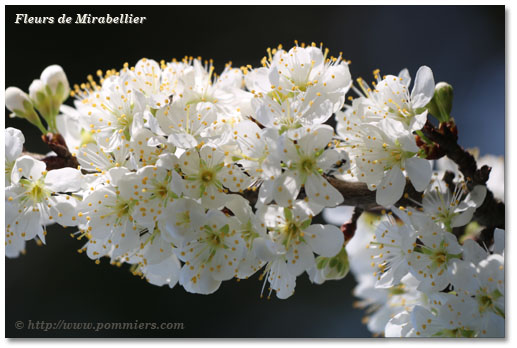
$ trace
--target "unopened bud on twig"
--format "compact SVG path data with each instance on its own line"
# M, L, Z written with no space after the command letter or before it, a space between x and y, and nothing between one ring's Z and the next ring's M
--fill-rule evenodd
M437 118L441 122L446 122L450 120L450 114L452 109L453 93L453 89L451 85L445 82L439 82L435 87L435 91L432 100L428 103L427 108L431 114Z
M17 116L21 118L24 118L36 126L44 133L46 132L45 128L44 128L38 115L34 109L34 106L29 96L24 92L20 89L16 87L8 87L5 92L5 99L6 107L12 112L11 117Z

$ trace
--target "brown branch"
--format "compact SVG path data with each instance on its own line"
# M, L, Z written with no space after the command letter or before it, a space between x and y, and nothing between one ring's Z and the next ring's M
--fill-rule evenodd
M429 139L438 145L445 155L457 164L466 181L469 190L472 190L473 187L477 185L485 185L489 177L490 169L488 166L484 166L478 170L474 156L460 146L457 142L457 135L450 129L454 126L447 124L442 124L439 129L435 128L428 120L422 131Z
M48 156L40 154L23 151L22 155L28 155L38 160L42 161L46 163L46 169L49 170L58 169L68 167L76 168L80 165L77 160L70 152L67 145L65 140L61 134L55 133L48 133L41 136L43 142L48 145L50 149L56 153L56 155Z
M380 211L385 208L381 206L376 202L376 191L370 191L365 183L344 181L338 179L330 176L325 176L329 183L337 189L343 196L344 200L342 205L354 206L362 210L375 211ZM414 201L421 202L422 198L422 194L416 191L410 182L406 180L406 185L403 197L394 206L417 206ZM248 190L241 194L249 201L251 205L255 204L258 198L258 191ZM306 196L302 190L298 198L302 199Z
M357 226L357 222L364 210L363 209L356 206L354 209L352 217L351 217L350 221L346 222L341 226L341 230L343 233L345 241L345 244L349 242L353 237L355 233Z

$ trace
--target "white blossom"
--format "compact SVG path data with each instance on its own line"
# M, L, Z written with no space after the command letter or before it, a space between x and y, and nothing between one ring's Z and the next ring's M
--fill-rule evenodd
M13 216L6 216L6 220L10 225L9 229L15 234L19 235L25 240L29 240L38 236L44 243L46 231L44 226L56 222L66 226L73 226L77 225L75 209L76 211L77 199L68 194L80 190L82 175L77 169L65 168L53 170L47 172L45 163L28 156L20 156L15 163L11 175L11 185L5 189L6 204L12 204L17 208L6 210Z
M341 203L343 200L341 193L328 182L321 174L327 172L331 167L339 162L340 157L338 152L333 149L325 149L327 145L331 140L333 133L332 128L327 126L321 126L314 129L300 129L299 132L304 135L298 135L296 145L289 139L285 140L283 151L285 154L282 160L286 166L286 171L281 174L275 182L275 192L273 196L276 202L282 206L288 206L293 204L297 197L303 184L309 201L322 206L333 207ZM297 136L296 132L293 136Z

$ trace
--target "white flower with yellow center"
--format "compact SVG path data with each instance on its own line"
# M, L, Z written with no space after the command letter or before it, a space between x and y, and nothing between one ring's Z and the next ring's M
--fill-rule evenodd
M420 242L412 251L408 257L408 264L413 275L420 281L419 290L429 293L438 292L443 290L455 280L448 271L454 260L461 258L463 249L459 244L456 237L451 233L447 232L428 217L422 214L412 214L413 227L417 233L417 237Z
M268 96L270 100L274 100L281 103L287 99L296 96L303 102L308 102L309 108L304 112L306 118L313 119L313 123L323 123L335 112L343 106L346 94L351 84L351 77L347 63L342 60L341 55L337 58L331 57L327 59L328 49L323 52L322 48L313 46L307 47L295 46L287 52L282 49L268 50L269 59L263 58L264 67L256 69L246 75L246 86L252 93L261 98ZM293 111L293 117L300 111ZM301 106L292 108L302 110Z
M165 214L166 218L157 222L162 233L163 238L177 245L183 244L186 240L190 240L195 231L195 222L198 221L204 217L205 211L201 204L190 198L182 197L183 198L174 199L171 203L167 205Z
M282 206L288 206L293 204L297 197L303 184L308 198L308 201L322 206L333 207L341 203L343 200L341 193L330 184L322 175L330 170L334 164L335 165L340 161L340 155L335 149L325 149L332 139L334 132L330 126L323 125L313 129L309 128L302 128L292 135L297 139L296 145L291 139L285 139L284 146L284 156L282 160L285 165L286 170L278 178L275 183L274 198L277 203Z
M329 117L322 117L320 112L314 112L314 106L316 105L328 111L323 114L325 115L329 114L332 106L328 101L317 101L313 99L309 99L309 96L299 94L290 98L277 100L269 96L260 98L257 96L252 100L251 104L255 112L254 116L259 123L266 127L278 129L280 133L290 130L296 129L302 126L310 127L319 125L325 122Z
M234 118L241 119L243 115L249 113L249 102L251 98L251 94L243 90L243 75L240 69L233 68L228 63L220 76L214 76L214 68L211 61L204 64L198 59L188 60L183 61L188 66L182 67L176 71L175 77L178 81L173 83L177 85L173 99L173 103L178 103L184 107L191 104L202 103L208 103L215 109L219 122L226 122Z
M6 204L14 205L16 209L7 209L6 212L14 215L5 217L11 231L26 240L30 240L37 236L44 242L46 232L44 225L51 224L56 222L65 226L74 226L78 224L76 217L76 208L77 202L75 198L68 194L80 190L82 179L80 171L70 168L55 169L47 172L45 163L28 156L21 156L15 162L11 176L11 186L7 187L5 192Z
M427 187L432 175L432 170L430 162L417 156L419 149L416 144L414 136L404 128L401 123L382 119L376 126L370 123L362 123L356 114L350 113L345 116L348 120L338 128L338 134L346 143L345 147L350 157L350 172L358 180L367 184L371 190L376 190L376 199L378 204L387 207L397 202L402 196L406 183L405 172L416 190L420 192Z
M129 173L119 183L118 189L120 190L122 196L126 197L135 202L132 212L132 216L140 225L145 226L152 232L157 222L167 218L166 207L181 196L184 185L183 180L179 174L173 169L171 170L164 167L154 165L144 167L135 172Z
M269 230L268 237L258 239L259 244L257 253L263 260L268 262L264 273L269 281L272 289L276 291L279 298L289 297L294 291L294 279L302 273L313 267L315 263L314 253L322 256L331 257L336 255L342 248L344 241L343 233L336 227L332 225L311 224L312 220L311 216L307 215L306 210L301 202L297 202L292 208L284 208L274 205L267 206L262 213L264 217L264 221Z
M487 190L485 185L477 185L467 194L466 184L462 182L457 183L451 192L452 188L440 181L436 180L424 193L421 206L422 205L425 214L429 216L436 222L441 224L447 231L452 232L452 228L466 225L470 222L476 209L484 202Z
M225 207L230 210L237 219L236 228L237 232L241 234L241 238L245 243L246 251L238 268L237 277L241 279L246 279L258 271L266 263L257 256L255 242L257 238L262 238L266 237L266 226L258 214L254 213L248 201L241 196L233 195L225 206Z
M128 252L135 249L139 245L141 234L149 230L144 226L140 225L132 216L137 202L131 198L126 192L122 193L118 186L124 182L128 170L123 168L114 168L109 171L110 183L97 189L85 198L81 205L80 209L79 216L85 219L85 231L90 239L87 245L89 250L88 255L95 259L105 256L109 256L114 260L119 258L129 257Z
M250 183L249 177L245 175L239 167L234 164L225 164L224 160L225 156L223 152L216 148L205 144L200 150L196 148L189 149L182 154L179 160L179 167L185 179L185 194L190 197L196 199L201 198L202 205L207 208L218 208L222 206L226 203L226 192L225 188L233 192L238 192L242 191L248 187Z
M71 151L74 156L76 157L82 169L88 172L99 173L105 173L111 169L129 166L131 165L128 163L129 157L130 144L126 142L123 146L118 146L111 151L104 150L103 148L94 143L87 143Z
M384 119L400 122L406 128L410 131L420 130L424 125L427 119L427 111L425 107L431 100L434 94L435 85L432 70L426 66L421 66L417 73L413 89L409 93L409 86L411 79L406 68L397 76L390 75L386 76L381 80L378 70L374 71L374 75L377 80L372 90L365 81L359 78L358 82L362 92L357 89L353 88L359 95L358 99L354 100L352 107L358 114L364 122L369 122L376 123Z
M471 338L480 336L479 323L479 318L476 312L477 310L474 299L470 297L460 294L449 293L441 295L444 299L440 301L429 310L421 306L415 306L411 313L410 317L412 329L408 333L409 336L416 337L446 337L453 338L458 337Z
M179 253L178 257L185 262L182 268L180 276L180 284L189 292L207 294L214 292L218 289L222 281L231 279L237 274L239 264L244 256L245 248L245 243L242 238L241 234L237 232L235 217L229 217L218 211L209 211L208 214L199 220L194 222L195 227L191 239L186 241L179 249Z
M140 122L133 124L135 119L143 118L143 113L145 109L145 98L142 93L135 89L129 84L131 77L126 73L116 76L111 76L104 80L101 87L91 91L76 104L80 113L85 119L88 126L88 130L93 134L95 139L99 145L106 150L110 151L128 142L135 131Z
M204 102L184 106L179 103L174 103L173 105L162 108L156 112L156 118L161 129L167 137L169 143L181 149L186 149L194 147L202 142L206 143L210 141L219 141L225 137L221 135L222 123L217 123L217 114L215 109L212 104Z
M373 240L370 244L369 248L375 251L371 258L371 266L374 270L373 275L377 278L376 287L383 288L390 288L399 284L402 278L409 272L411 263L409 259L416 245L416 235L414 230L406 224L399 225L392 216L388 216L388 221L382 221L377 227Z
M83 176L82 191L83 198L92 193L97 189L111 183L111 177L109 173L111 169L131 168L135 167L130 162L129 142L122 146L118 146L112 151L106 151L95 143L87 143L71 151L78 161L80 165L80 169L88 172Z
M160 65L152 59L142 58L137 62L136 66L129 69L126 67L121 71L126 72L130 75L130 83L133 88L143 94L146 98L146 104L153 109L158 109L170 103L172 94L167 88L166 82L165 84L162 76L163 74Z
M455 291L462 292L473 297L476 301L480 320L481 336L488 337L504 337L505 304L505 286L504 255L497 253L491 254L482 248L472 240L467 240L464 244L463 260L454 260L452 267L449 270ZM501 230L496 230L493 238L499 238L497 234L505 233Z
M279 136L276 129L266 128L262 129L254 122L249 120L245 120L234 125L231 134L234 140L238 145L238 149L233 150L232 158L242 165L249 175L256 180L261 179L267 181L275 180L281 173L281 156L279 152L278 140Z

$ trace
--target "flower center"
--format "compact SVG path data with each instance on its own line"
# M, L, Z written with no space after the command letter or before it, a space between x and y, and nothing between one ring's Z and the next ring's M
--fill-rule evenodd
M212 182L214 178L214 173L210 170L207 169L202 172L200 177L202 182L206 184L208 184Z
M294 221L288 221L285 225L281 227L281 231L283 236L283 243L287 250L289 248L291 241L296 241L301 237L303 237L303 233L299 225Z
M439 267L445 263L446 263L447 259L447 254L443 251L437 251L432 257L432 259Z
M495 301L499 298L503 296L498 290L488 293L486 288L483 288L477 293L476 298L480 313L483 313L489 310L505 318L504 311L497 307Z
M230 236L229 225L227 224L217 230L215 225L213 225L214 228L208 225L203 226L206 233L206 238L205 236L204 241L208 246L210 250L208 258L205 262L210 262L217 252L217 250L222 248L227 250L228 246L225 243L225 238Z
M167 197L168 193L168 187L163 184L159 184L156 188L156 195L162 198L162 199Z
M316 166L316 160L315 162L314 158L304 158L301 162L301 168L303 172L309 173L313 172Z
M32 183L32 187L29 190L28 194L32 201L36 203L42 202L45 198L49 196L49 192L45 189L44 184L42 180L38 180L38 181Z
M115 211L118 217L120 218L124 216L129 215L130 211L130 207L131 208L129 203L125 201L119 201L115 207Z

